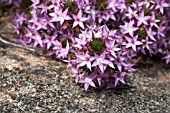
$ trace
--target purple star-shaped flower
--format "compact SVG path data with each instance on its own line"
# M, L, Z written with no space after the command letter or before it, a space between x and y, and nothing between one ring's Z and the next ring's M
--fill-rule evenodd
M33 2L32 6L34 7L41 2L39 1L41 0L30 0Z
M78 83L79 79L83 77L84 75L84 73L81 73L80 69L75 68L71 67L72 72L74 73L72 77L76 78L75 79L75 82Z
M115 41L106 41L105 44L107 48L106 48L108 52L110 52L112 56L115 56L113 57L117 58L117 56L115 52L118 51L122 50L121 49L117 47L116 48Z
M53 3L49 6L49 10L50 9L54 8L54 10L58 10L60 7L61 3L60 2L62 1L58 0L49 0Z
M156 39L154 37L157 33L153 31L151 27L148 28L150 29L146 29L147 35L151 40L156 41Z
M47 43L47 49L49 49L52 45L53 44L55 43L56 36L50 36L46 34L45 35L45 39L43 41L46 45Z
M117 11L116 8L116 0L108 0L108 4L106 8L107 9L112 9L115 13Z
M76 55L78 59L79 62L80 60L79 66L78 64L78 68L83 66L87 65L87 68L91 70L91 63L94 59L94 57L91 57L86 51L86 54L84 55L80 55L76 54Z
M35 35L32 36L32 37L34 40L34 45L32 46L37 47L38 43L41 47L43 47L43 43L42 36L37 32L36 31Z
M126 64L126 65L124 69L128 72L133 72L137 69L132 68L134 65L135 64Z
M56 39L53 43L54 45L53 50L54 50L57 57L58 54L60 49L61 51L62 47L62 43L57 40Z
M60 22L61 26L63 24L65 20L71 20L72 18L71 17L67 15L68 11L68 7L63 13L62 10L55 10L55 12L53 13L48 14L54 18L50 21L55 22Z
M126 48L132 47L135 52L136 50L136 46L138 45L142 45L143 43L139 41L137 41L138 37L138 35L136 35L136 36L132 38L126 37L126 39L128 42L128 44L126 44Z
M97 59L93 62L92 67L94 67L98 65L99 69L100 67L101 72L104 72L105 68L106 70L107 65L108 65L113 68L115 68L113 64L113 63L108 60L105 59L106 52L103 52L100 56L96 54L95 55L94 59Z
M69 49L69 44L67 40L67 43L66 48L62 48L59 50L60 52L57 56L57 58L62 58L60 57L64 58L68 55Z
M119 0L121 1L117 2L116 7L117 5L117 9L119 9L121 13L125 10L127 9L127 8L126 4L124 0Z
M126 72L117 72L119 73L115 73L113 76L115 77L115 85L116 87L119 81L120 81L124 84L125 84L124 77L126 74Z
M146 16L144 15L144 11L142 11L140 15L141 16L136 16L137 21L138 19L137 26L140 26L142 24L148 25L148 24L147 20L150 19L150 16Z
M37 26L35 30L39 30L42 29L47 30L47 24L48 24L45 19L39 19L39 20L36 25L37 25Z
M76 47L80 49L82 49L82 46L86 46L85 45L87 42L85 37L81 38L75 38L75 43L77 43L73 46Z
M142 53L146 54L145 49L149 49L147 50L151 51L150 48L150 47L153 42L149 41L149 37L147 35L146 39L142 39L141 41L143 44L141 50Z
M116 20L115 15L114 17L114 12L111 10L106 10L106 14L105 19L107 22L111 17L112 20Z
M74 19L75 20L73 24L73 28L78 25L83 29L84 29L84 25L83 22L87 20L88 20L88 18L82 17L82 10L79 10L78 14L76 15L72 14L74 15L72 15Z
M127 15L126 13L125 15L130 18L136 17L137 15L137 11L135 10L133 11L129 6L128 11Z
M47 3L43 3L41 4L37 7L41 9L41 14L46 13L48 13L46 12L50 9L49 8Z
M155 9L159 9L162 14L163 14L164 10L164 8L169 7L169 6L166 2L165 4L165 0L156 0L156 4L157 2Z
M158 28L159 28L157 24L157 23L161 21L159 19L158 21L155 17L155 13L153 12L151 17L150 22L151 27L154 26Z
M14 25L13 24L14 32L15 34L16 32L19 36L21 28L19 27L22 27L18 24Z
M80 83L84 83L84 88L86 92L87 90L89 86L89 85L96 88L95 83L94 85L93 78L94 80L93 76L89 76L88 74L85 74L84 77L85 78L78 81Z
M150 0L144 0L143 2L146 6L146 8L150 7L150 5L156 3L154 1Z
M16 15L17 17L16 22L20 24L20 25L24 24L22 23L27 20L25 17L25 15L23 11L21 14L17 13Z
M134 31L138 30L139 28L133 26L134 24L134 20L131 21L127 23L126 21L125 25L121 26L120 27L124 29L124 33L123 31L124 34L129 33L131 37L132 36L133 38Z
M166 56L162 58L166 60L166 64L168 64L170 61L170 52L168 52Z
M125 62L126 58L127 57L123 57L121 54L117 54L117 57L114 61L114 63L117 67L120 72L122 71L123 66L126 66Z
M161 23L159 26L159 29L157 29L157 38L160 39L163 37L166 37L164 32L167 27L165 26Z

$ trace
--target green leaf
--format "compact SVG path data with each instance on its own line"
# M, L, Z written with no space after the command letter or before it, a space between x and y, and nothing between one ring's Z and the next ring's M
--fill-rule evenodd
M146 7L141 8L144 10L144 14L147 15L152 11L148 8Z
M144 37L146 36L146 32L144 28L142 27L136 31L139 36Z
M95 6L97 10L105 10L107 5L107 4L106 0L97 0L97 2L95 2Z
M166 32L165 36L170 38L170 31L169 31L167 32Z
M31 0L21 0L21 2L20 6L22 10L24 10L25 13L29 13L31 4L32 4Z
M170 52L170 44L168 44L167 48Z
M127 5L128 4L131 4L135 1L133 0L126 0Z
M67 45L67 40L63 40L65 41L62 41L62 46L64 49Z
M69 11L69 12L73 13L75 11L76 7L72 1L68 0L69 1L65 2L64 6L65 10L67 8L70 8L68 9Z
M90 47L91 51L97 53L101 53L103 50L104 46L104 42L97 38L94 38L90 43Z
M161 16L159 15L157 15L156 18L157 20L161 20Z

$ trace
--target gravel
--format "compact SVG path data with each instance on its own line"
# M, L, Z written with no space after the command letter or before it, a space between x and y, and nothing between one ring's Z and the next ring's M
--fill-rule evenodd
M3 113L37 112L52 113L118 113L170 113L170 65L166 65L159 61L154 62L150 61L149 63L145 62L139 66L137 71L129 74L129 80L126 85L120 86L114 89L108 90L102 89L98 89L90 88L86 93L84 90L82 84L76 84L71 77L72 72L68 69L66 64L55 60L49 57L41 55L38 55L20 48L13 47L0 44L0 112Z

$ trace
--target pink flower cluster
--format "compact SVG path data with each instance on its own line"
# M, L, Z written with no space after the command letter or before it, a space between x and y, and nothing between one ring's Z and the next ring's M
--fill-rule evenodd
M40 47L48 50L50 55L56 56L56 58L68 63L68 67L74 72L73 76L77 83L83 83L86 91L89 86L95 87L101 87L112 88L122 83L125 84L126 74L135 70L129 60L134 57L139 53L152 56L153 55L161 54L168 64L170 61L170 19L165 13L170 6L170 1L169 4L163 0L40 0L32 0L31 10L29 15L22 12L17 13L15 17L14 24L15 32L21 36L20 40L23 43L31 45L35 47Z

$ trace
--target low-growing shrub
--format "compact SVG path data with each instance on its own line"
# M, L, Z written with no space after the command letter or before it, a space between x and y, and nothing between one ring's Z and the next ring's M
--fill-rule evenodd
M129 60L137 56L139 52L147 56L161 54L162 59L166 61L167 65L170 61L170 15L169 17L170 12L169 8L170 6L170 2L163 0L30 0L33 2L30 4L29 0L9 0L10 3L14 3L18 9L13 19L15 31L19 36L19 42L48 50L50 56L55 54L56 58L68 63L68 67L75 73L72 75L77 83L83 83L86 91L89 86L95 87L101 87L112 88L122 83L125 84L127 73L135 71L134 66ZM8 0L3 0L2 3L6 1Z

